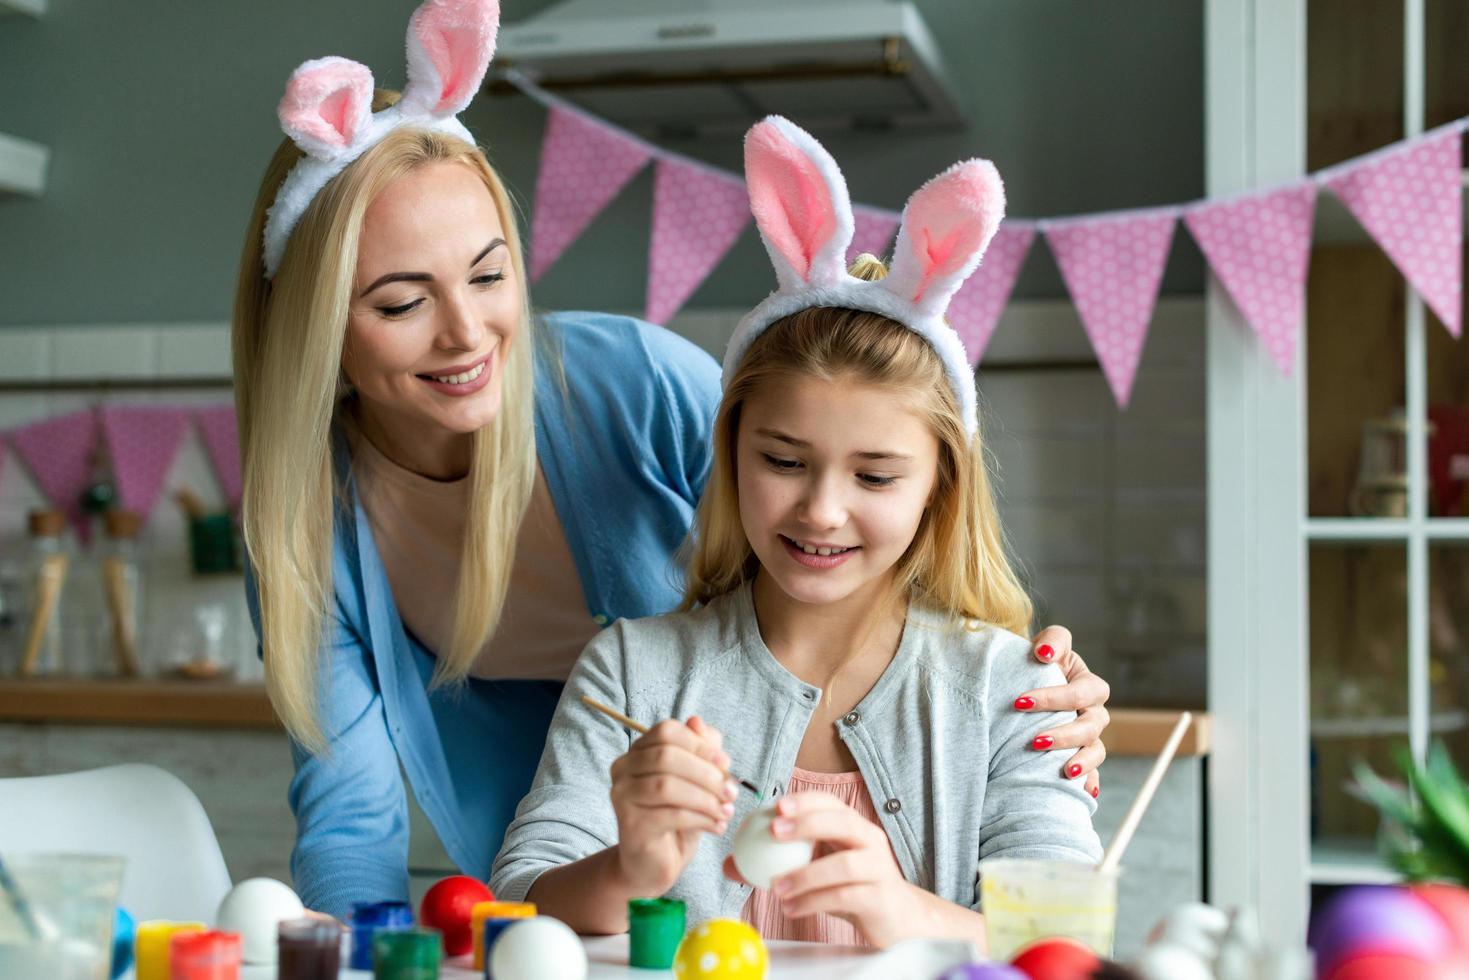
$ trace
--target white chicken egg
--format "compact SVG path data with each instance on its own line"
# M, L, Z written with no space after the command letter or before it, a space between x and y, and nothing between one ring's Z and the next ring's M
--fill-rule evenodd
M585 980L588 970L587 957L580 938L561 921L547 916L536 916L519 921L502 931L488 952L489 973L497 980Z
M245 964L270 965L277 962L277 932L280 921L302 918L305 908L294 891L282 882L267 878L253 878L241 882L231 889L220 904L216 918L216 925L219 930L238 933L241 937L242 958Z
M734 838L732 852L737 869L746 881L760 889L768 889L773 878L805 866L812 861L813 845L808 841L778 841L772 836L771 825L775 817L775 805L771 804L751 812L741 824Z

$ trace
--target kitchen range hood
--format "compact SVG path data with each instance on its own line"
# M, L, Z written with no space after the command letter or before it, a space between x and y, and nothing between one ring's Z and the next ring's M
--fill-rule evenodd
M964 124L936 46L915 4L904 0L562 0L528 19L501 27L495 66L516 71L541 86L623 127L652 136L738 132L768 113L781 113L812 130L829 128L960 127ZM502 79L489 82L493 92L512 88Z

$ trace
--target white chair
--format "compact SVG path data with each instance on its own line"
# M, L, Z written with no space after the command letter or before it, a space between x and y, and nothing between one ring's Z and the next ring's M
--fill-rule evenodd
M66 774L0 779L0 854L51 851L65 851L118 854L126 861L119 903L138 921L154 919L213 921L219 905L232 883L217 840L202 804L186 784L162 768L141 764L126 764Z

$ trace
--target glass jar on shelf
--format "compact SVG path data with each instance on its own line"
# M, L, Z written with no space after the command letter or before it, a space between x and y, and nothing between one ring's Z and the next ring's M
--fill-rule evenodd
M130 511L109 510L104 517L106 539L99 545L96 568L107 606L103 635L99 637L100 650L105 651L99 658L99 666L106 665L102 672L134 677L139 674L139 641L144 607L143 578L138 539L142 523L140 515Z
M28 517L29 546L25 568L24 608L26 623L17 672L22 677L55 675L64 671L62 640L60 625L62 601L70 568L71 557L64 545L63 536L66 526L66 516L59 510L40 509L31 511Z

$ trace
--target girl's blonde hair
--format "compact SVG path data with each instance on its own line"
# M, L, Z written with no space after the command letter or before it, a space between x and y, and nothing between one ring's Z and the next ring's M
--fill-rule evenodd
M775 322L755 340L728 384L715 422L712 466L707 486L699 506L686 579L685 610L728 593L754 578L759 565L740 521L736 474L737 436L743 405L766 386L795 378L844 379L884 387L907 395L939 441L938 473L930 500L913 540L896 565L895 593L962 618L971 624L992 624L1027 635L1032 612L1031 602L1011 567L991 490L980 435L970 439L940 358L919 335L883 315L849 309L810 308ZM863 254L852 267L851 274L869 282L885 277L887 268L873 256Z
M340 370L363 216L371 203L391 182L421 167L442 161L463 164L479 176L494 200L522 304L520 332L506 362L502 405L494 422L473 434L466 531L459 569L452 648L439 652L433 684L461 680L501 618L519 526L532 490L535 464L532 395L532 334L522 255L513 207L507 191L478 148L432 131L405 129L390 134L332 180L311 203L290 238L274 280L264 279L261 240L266 214L284 178L302 154L289 139L281 144L267 168L247 231L239 269L233 321L234 388L242 453L244 538L259 597L260 632L268 694L289 735L312 753L323 750L329 736L319 722L318 678L337 616L331 572L335 506L346 504L346 488L335 478L331 429L353 398ZM397 102L397 93L378 92L374 111Z

